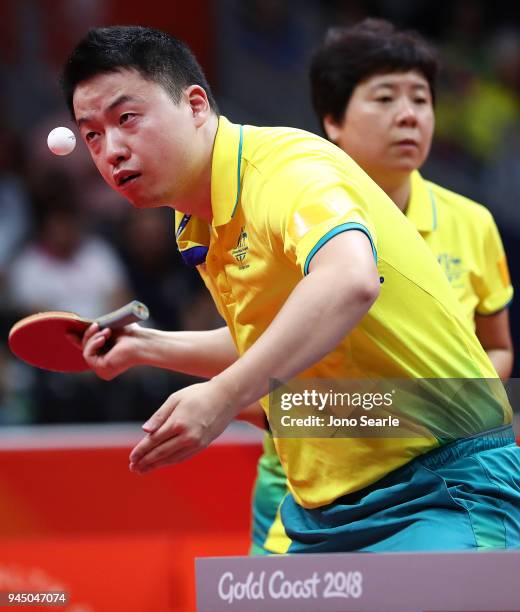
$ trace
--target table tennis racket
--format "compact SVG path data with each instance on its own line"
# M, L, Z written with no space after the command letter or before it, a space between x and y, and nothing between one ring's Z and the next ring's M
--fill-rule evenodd
M135 300L121 308L96 319L88 319L71 312L57 311L52 311L35 314L24 318L17 322L11 329L9 333L9 347L14 354L28 364L44 369L59 372L78 372L90 369L83 357L81 348L73 343L67 336L71 333L81 337L87 328L95 321L102 328L109 327L113 329L120 328L131 323L146 320L149 315L148 308L143 304Z

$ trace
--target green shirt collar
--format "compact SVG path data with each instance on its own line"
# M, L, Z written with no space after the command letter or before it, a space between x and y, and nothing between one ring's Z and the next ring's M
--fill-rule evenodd
M213 151L211 177L211 201L213 216L212 226L216 227L227 223L233 218L239 201L241 184L244 166L242 160L243 126L230 123L225 117L220 116ZM210 233L208 223L196 217L175 210L175 231L178 248L187 264L193 266L199 265L205 261L210 241Z
M213 152L211 178L211 203L213 215L213 226L215 227L226 224L233 218L239 199L244 167L242 160L243 138L243 126L231 123L225 117L220 116Z

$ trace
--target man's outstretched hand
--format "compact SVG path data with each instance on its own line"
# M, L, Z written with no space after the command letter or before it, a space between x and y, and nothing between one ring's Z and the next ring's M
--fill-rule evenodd
M238 408L232 401L223 386L214 380L193 385L180 390L171 395L157 411L143 426L146 436L135 446L130 455L130 470L141 474L157 468L185 460L204 449L217 437L222 433L238 412Z

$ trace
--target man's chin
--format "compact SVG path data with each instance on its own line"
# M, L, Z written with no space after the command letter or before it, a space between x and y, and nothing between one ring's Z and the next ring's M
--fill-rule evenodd
M139 209L157 208L158 207L170 205L164 195L156 194L155 195L149 194L145 195L141 192L135 191L125 191L120 193L123 197L131 203L134 208Z
M125 194L125 198L131 203L134 208L141 209L154 208L162 205L156 201L150 198L142 198L138 197L134 194Z

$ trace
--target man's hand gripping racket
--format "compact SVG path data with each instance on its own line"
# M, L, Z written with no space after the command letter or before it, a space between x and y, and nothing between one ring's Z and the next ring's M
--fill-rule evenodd
M112 375L103 371L103 359L108 357L100 353L114 330L120 329L133 323L146 320L149 315L148 307L137 301L133 301L125 306L95 320L80 317L76 313L56 311L40 313L26 317L15 324L9 332L9 345L12 352L24 361L39 368L60 372L78 372L94 368L102 378L113 378L119 371ZM101 364L101 372L97 370ZM96 358L102 361L97 363ZM123 367L120 372L127 368Z

